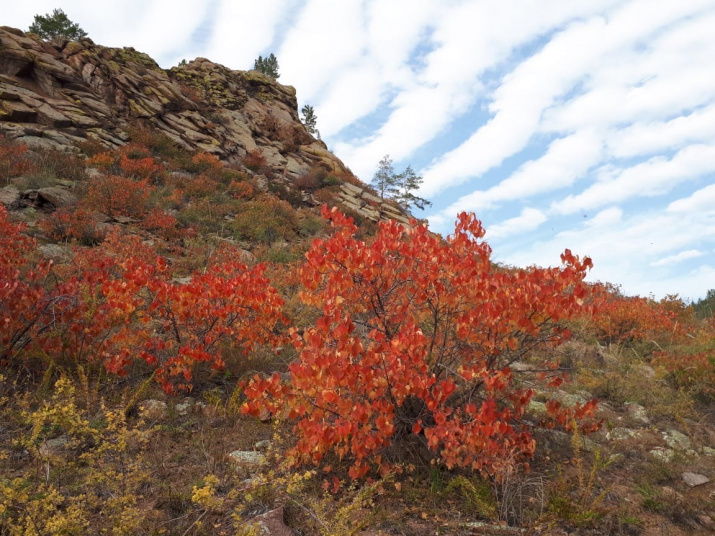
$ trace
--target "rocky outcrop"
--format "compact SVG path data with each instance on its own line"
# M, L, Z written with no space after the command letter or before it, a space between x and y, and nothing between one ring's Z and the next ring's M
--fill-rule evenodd
M340 199L343 205L370 220L375 221L391 219L405 224L409 224L410 219L401 208L396 205L394 201L384 200L370 192L368 189L348 183L343 183L340 187Z
M228 161L241 159L248 151L260 151L274 172L289 178L300 176L316 165L338 172L347 171L342 162L329 152L323 142L312 137L299 121L295 88L281 84L255 71L234 71L201 58L179 67L164 71L150 57L131 48L109 48L96 45L89 39L49 43L15 29L0 26L0 133L34 147L70 150L75 144L94 138L111 149L127 143L130 125L138 123L158 130L188 150L202 150L215 154Z
M334 176L352 175L341 161L328 151L326 145L309 134L299 119L295 88L281 84L256 71L234 71L203 58L166 70L162 69L148 56L131 48L109 48L96 45L89 39L49 43L15 29L0 26L0 133L34 148L72 151L83 142L94 139L111 150L127 143L133 128L140 126L160 132L188 151L207 151L230 163L239 163L248 152L261 153L273 179L287 184L319 167ZM409 215L393 202L382 200L365 188L346 183L341 185L340 202L369 220L391 219L409 224ZM43 192L21 192L21 202L41 205L46 201L60 207ZM16 192L2 191L0 201L6 205L16 202ZM263 175L255 176L264 181Z

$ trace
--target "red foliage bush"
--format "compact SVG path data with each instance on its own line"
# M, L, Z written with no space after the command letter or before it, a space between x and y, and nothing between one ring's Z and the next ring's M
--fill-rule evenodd
M232 198L237 199L251 199L255 197L255 190L253 186L249 182L245 181L237 182L239 181L232 181L228 187L228 193Z
M138 237L111 234L102 247L78 249L69 265L58 271L55 285L46 287L42 284L49 265L41 270L34 267L26 252L32 250L35 242L21 234L22 227L8 223L4 209L0 208L0 324L0 363L7 364L25 350L27 355L44 355L50 361L62 367L97 364L114 374L123 375L134 361L141 360L154 369L156 378L168 393L190 389L194 372L203 362L217 370L224 366L221 354L224 343L246 351L257 345L275 342L274 328L282 319L282 300L263 274L264 268L261 264L250 269L236 262L216 262L191 275L188 282L174 281L168 264Z
M218 182L208 177L207 175L202 174L197 177L187 179L182 181L183 187L183 194L192 197L205 197L213 194L217 192L219 184Z
M320 464L329 454L352 459L351 478L363 477L372 467L385 472L401 461L399 444L425 445L424 457L451 466L469 467L492 475L512 468L533 453L535 444L529 431L519 424L540 377L529 384L517 382L509 366L537 348L553 348L570 335L558 322L579 313L586 290L583 280L591 259L581 261L567 250L562 256L563 268L504 271L493 268L489 246L480 240L485 231L473 215L461 214L454 234L446 242L430 233L424 225L407 228L393 222L383 222L374 240L368 244L355 238L356 229L351 220L336 211L323 210L336 230L330 239L315 241L300 272L304 302L322 311L314 326L291 335L299 357L290 367L290 379L256 377L247 385L244 411L255 415L264 409L294 418L298 443L290 454L294 462ZM565 425L593 414L595 401L568 411L553 401L548 410ZM586 422L584 429L591 430L598 426Z
M32 333L49 302L42 282L52 263L33 264L30 257L35 247L35 240L22 234L25 229L24 224L14 224L9 221L6 209L0 204L0 367L4 366L32 340Z
M101 152L103 153L98 153L87 159L86 164L89 166L93 166L102 168L107 169L115 163L116 159L111 153L107 152Z
M172 240L178 238L182 235L181 231L178 227L178 220L172 215L158 209L154 209L146 215L143 221L143 227L154 232L161 237L167 240Z
M11 178L23 175L31 171L34 167L29 157L28 149L26 144L19 144L5 139L4 136L0 135L0 179L8 180Z
M242 161L245 166L253 171L257 171L266 166L267 162L266 159L258 149L252 151L248 151L246 155L243 157Z
M117 216L127 216L137 218L141 218L146 211L149 197L153 188L148 183L148 179L138 180L116 175L108 175L99 177L93 180L88 188L85 203L88 207L112 217Z
M306 173L296 178L293 183L295 187L301 190L313 190L319 187L321 182L318 176L314 173Z
M193 167L189 170L202 173L204 172L212 174L219 173L223 167L223 165L217 156L203 151L199 151L192 157L191 162Z
M133 159L129 158L125 155L121 155L119 162L119 165L122 171L127 175L131 177L152 180L159 176L163 172L163 168L161 165L154 162L153 158L149 157L138 159Z
M593 305L594 314L588 319L588 324L601 344L626 343L648 340L670 340L683 334L683 322L686 318L688 308L679 300L669 297L660 302L639 296L624 296L618 287L610 284L597 283L591 286L588 297L589 302Z
M151 150L142 143L133 142L125 145L121 147L116 152L121 156L123 155L130 159L134 160L138 160L151 157Z
M670 378L678 388L684 389L708 402L715 401L715 317L703 321L690 335L686 344L655 353L653 363L664 368L670 374Z
M96 223L91 213L84 209L79 208L62 208L57 210L46 219L41 222L40 226L47 234L49 238L58 241L69 241L74 239L85 245L91 245L101 242L103 238L103 233L98 230Z

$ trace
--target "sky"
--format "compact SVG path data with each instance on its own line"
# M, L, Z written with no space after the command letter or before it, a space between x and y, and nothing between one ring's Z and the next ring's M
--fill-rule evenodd
M398 173L410 164L424 180L419 195L434 203L414 216L428 219L431 230L448 235L460 210L474 212L485 225L495 261L514 266L557 265L564 248L593 259L594 267L588 278L621 285L625 293L661 298L669 293L697 301L715 282L715 0L122 0L84 1L4 0L0 24L27 30L35 15L60 7L100 45L120 47L130 46L151 56L164 68L201 56L234 69L251 69L256 57L276 53L281 83L295 86L300 106L313 105L319 131L330 149L363 181L370 182L381 158L389 154Z

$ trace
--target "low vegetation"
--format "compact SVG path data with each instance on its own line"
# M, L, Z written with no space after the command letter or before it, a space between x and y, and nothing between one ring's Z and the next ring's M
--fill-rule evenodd
M514 269L493 264L480 222L472 215L460 214L453 234L444 240L421 225L364 225L340 211L335 188L354 179L317 168L291 182L273 174L259 150L245 155L241 164L226 165L209 153L186 154L161 136L135 126L130 143L116 151L88 142L78 154L39 153L0 138L0 182L11 201L0 217L0 534L260 534L261 514L282 508L281 520L300 534L472 534L519 526L531 534L692 534L712 530L712 484L691 485L681 475L715 478L715 324L706 299L691 306L674 295L661 300L626 296L616 286L583 282L592 262L565 250L558 268ZM72 194L70 202L40 202L28 194L50 186Z

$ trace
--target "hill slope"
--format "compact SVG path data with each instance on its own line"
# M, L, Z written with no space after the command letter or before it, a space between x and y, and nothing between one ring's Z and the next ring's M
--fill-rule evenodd
M420 226L398 226L408 217L397 205L379 199L298 122L294 90L254 72L231 71L202 58L166 72L136 50L99 47L89 40L52 45L9 28L0 30L0 313L0 534L187 534L458 535L488 534L672 536L713 533L715 464L715 323L678 299L626 298L614 286L582 284L588 264L565 252L562 269L509 269L492 264L476 219L463 215L458 239L442 240ZM333 211L318 215L324 202L354 216L357 228ZM306 463L298 468L284 464L293 455Z

